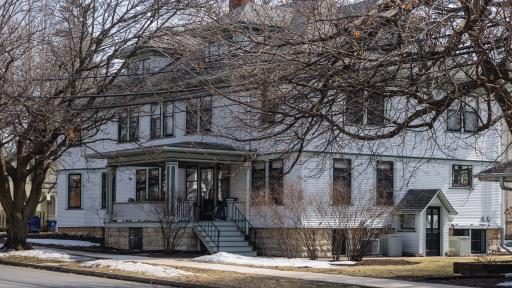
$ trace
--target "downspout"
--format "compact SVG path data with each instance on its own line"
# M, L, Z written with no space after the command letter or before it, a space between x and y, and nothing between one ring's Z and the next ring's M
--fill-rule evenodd
M502 197L503 201L501 207L501 217L503 217L503 221L501 221L503 228L501 231L500 243L500 247L505 250L510 254L512 254L512 250L504 245L504 242L507 229L507 220L505 214L505 208L508 202L507 201L507 191L512 191L512 187L507 187L505 184L504 177L500 177L500 187L502 191Z

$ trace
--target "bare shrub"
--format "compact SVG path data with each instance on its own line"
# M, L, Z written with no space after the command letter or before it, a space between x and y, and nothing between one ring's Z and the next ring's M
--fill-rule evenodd
M317 198L312 201L319 218L322 219L322 226L333 230L333 240L332 259L335 261L339 260L343 248L342 246L345 241L346 253L349 260L354 261L361 261L371 247L373 241L377 240L383 235L389 232L392 217L391 215L392 205L385 206L381 205L377 205L378 201L375 191L369 190L361 190L351 194L351 204L336 204L336 194L325 197L321 197ZM346 195L349 193L340 193Z
M254 193L253 204L257 212L257 216L266 226L270 227L269 232L271 238L278 248L281 255L290 258L300 257L299 252L304 249L308 258L313 260L318 259L319 254L318 239L318 231L309 227L307 220L308 212L311 208L305 199L302 190L293 186L282 193L282 205L275 204L275 197L272 197L264 190Z
M164 251L169 254L174 254L181 243L184 237L186 230L189 226L191 219L184 216L191 215L190 211L186 211L182 215L172 211L166 201L153 204L150 214L154 221L158 223L161 237L164 245Z

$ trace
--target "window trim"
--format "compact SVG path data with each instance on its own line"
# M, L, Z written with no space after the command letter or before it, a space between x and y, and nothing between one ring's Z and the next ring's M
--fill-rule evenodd
M173 137L175 133L175 107L176 103L173 101L164 101L161 106L161 110L162 120L161 119L162 127L162 138ZM171 131L170 133L167 133L166 128L167 128L166 124L167 122L166 121L167 117L172 118L172 122ZM169 104L172 105L172 111L168 112L166 108L167 108Z
M270 159L268 162L268 175L266 175L268 179L268 186L269 196L271 197L273 205L284 205L284 160L280 158L275 158L277 159ZM280 191L274 191L272 186L271 185L271 179L275 180L275 181L280 187L281 192L280 190L281 195L275 193ZM273 168L273 167L272 163L277 162L281 162L281 167L277 168ZM279 175L273 175L272 171L274 170L280 170Z
M450 173L451 171L450 177L451 175L450 184L450 188L459 189L465 189L472 188L473 186L473 165L463 164L452 164L450 167ZM459 166L463 167L465 166L470 167L469 184L470 185L454 185L454 176L455 166Z
M253 205L261 205L253 200L260 200L254 198L264 195L266 199L268 196L272 201L272 205L284 205L284 169L285 163L283 159L279 158L274 159L258 160L252 162L251 167L251 194ZM263 187L259 190L255 189L254 183L256 183L254 175L255 175L255 171L264 171L264 177L257 177L259 181L263 180ZM281 190L281 195L275 194L276 191L274 190L272 185L274 182L277 183ZM272 168L272 162L276 161L281 161L281 168ZM281 173L277 176L272 174L272 169L276 170L280 169ZM255 169L257 164L263 165L263 169ZM276 198L280 201L275 201Z
M416 230L416 214L400 214L399 217L399 230L397 231L410 232L415 232ZM414 219L413 223L414 227L412 228L408 227L404 227L404 216L412 216Z
M160 167L149 167L147 168L135 169L135 202L139 203L144 202L158 202L165 201L165 192L164 188L162 184L163 180L163 177L165 177L165 170ZM150 184L149 179L151 169L152 170L158 170L158 189L159 198L149 199L149 185ZM139 187L138 186L137 176L139 172L144 172L144 192L142 193L142 197L139 201L138 196L137 192Z
M121 139L121 117L119 114L118 117L118 134L117 132L118 140L117 138L118 143L124 143L135 142L139 140L140 136L140 112L138 107L132 107L124 109L119 113L121 114L126 113L126 119L123 124L127 125L126 126L126 138L125 140ZM137 132L136 136L132 139L131 134L131 125L130 125L133 118L136 118L136 132Z
M106 172L102 172L101 175L101 209L106 209L107 203L107 181L108 181Z
M351 205L352 203L352 159L348 158L333 158L332 179L331 199L332 205L340 206L343 205ZM339 199L343 200L345 199L342 195L341 198L336 198L334 197L335 191L335 170L338 169L343 169L341 168L336 168L336 162L338 161L342 161L347 162L348 166L348 177L349 195L345 198L349 200L347 201L337 201L334 199Z
M159 139L163 138L162 137L162 109L161 104L157 104L153 103L154 104L150 104L150 140ZM153 120L158 120L158 125L153 125Z
M451 108L446 109L447 116L446 114L446 131L456 133L474 133L477 131L479 124L479 107L477 101L475 108L470 105L466 103L461 103L458 105L454 105L457 107ZM467 121L466 113L474 113L476 118L476 126L472 129L467 129L466 125ZM458 116L459 122L458 128L450 128L449 123L450 117L450 113L454 113Z
M185 134L188 135L203 134L207 134L212 131L213 117L213 96L204 96L206 97L201 97L190 99L186 101L185 126ZM209 102L208 108L209 106L209 126L207 129L203 128L201 117L203 109L203 103L207 101ZM189 127L188 123L189 115L193 116L195 118L195 128ZM195 109L191 110L192 104Z
M377 195L376 204L378 206L390 206L394 205L395 187L395 168L394 161L386 160L378 160L376 163L376 167L375 171L376 173L375 177L376 181L376 185L375 186ZM390 163L392 167L392 175L390 179L392 180L391 195L392 196L390 201L392 202L388 203L380 199L378 184L379 184L379 174L378 172L380 163Z
M70 210L81 210L82 208L82 174L80 173L72 173L68 174L68 180L67 187L68 189L67 194L67 209ZM71 192L71 177L75 177L73 176L78 176L79 178L79 193L80 205L76 207L72 207L71 204L71 196L70 198ZM76 188L78 188L77 187L73 187Z
M362 91L358 90L350 94L346 94L345 101L345 109L344 122L349 125L358 126L371 126L375 127L384 126L386 119L386 97L379 93L366 91L364 90ZM370 101L369 99L375 100L375 97L381 97L378 99L379 108L382 108L382 114L378 115L377 111L373 111L370 106L378 102L376 101ZM378 117L382 117L382 121L378 121L370 123L369 118L370 113ZM356 108L360 114L363 114L358 117L353 118L349 118L348 115L353 115ZM349 109L349 102L352 105L358 105L361 107L352 107L355 109ZM353 120L358 119L358 122Z
M463 122L462 116L460 110L461 109L456 109L451 108L447 109L447 119L446 123L447 131L450 132L461 132L463 125L464 127ZM457 129L453 128L450 128L450 113L454 114L454 115L458 116L459 122L458 127Z

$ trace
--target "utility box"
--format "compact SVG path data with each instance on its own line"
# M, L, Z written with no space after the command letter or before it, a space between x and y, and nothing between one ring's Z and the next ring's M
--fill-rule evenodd
M449 246L451 254L451 256L470 256L471 252L471 240L469 236L451 236L449 242Z
M383 256L392 257L401 257L402 255L402 240L400 235L398 234L388 234L383 237L380 242L381 246L381 251Z

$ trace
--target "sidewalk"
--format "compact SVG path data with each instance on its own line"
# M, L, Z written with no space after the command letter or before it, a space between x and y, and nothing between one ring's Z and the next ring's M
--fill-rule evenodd
M286 271L264 268L257 268L232 265L195 262L190 260L169 258L165 259L131 255L121 255L101 253L84 252L64 249L53 249L73 255L120 260L126 260L158 265L178 266L222 271L253 274L267 276L290 278L296 279L316 281L371 287L392 288L455 288L464 286L459 286L416 282L387 279L341 275L319 273Z

